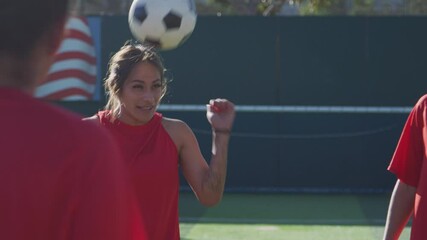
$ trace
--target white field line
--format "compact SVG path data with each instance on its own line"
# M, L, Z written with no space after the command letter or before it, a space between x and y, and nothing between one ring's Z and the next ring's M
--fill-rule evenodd
M183 223L233 223L240 224L238 223L247 224L294 224L325 225L357 225L362 224L366 225L371 224L385 224L385 219L290 219L286 218L276 219L254 218L235 218L199 217L180 217L179 220Z

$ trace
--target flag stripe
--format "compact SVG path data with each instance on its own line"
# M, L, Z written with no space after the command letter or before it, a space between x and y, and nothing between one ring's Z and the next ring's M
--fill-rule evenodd
M90 45L94 44L93 43L93 41L90 35L88 35L78 30L77 30L72 29L67 32L67 38L70 39L76 39L81 40L85 42Z
M55 56L55 61L59 61L73 59L77 59L83 60L89 63L90 64L95 65L96 63L96 58L85 53L86 52L73 51L75 52L70 51L69 52L59 53Z
M60 71L49 75L47 81L46 81L42 84L46 84L48 82L55 81L71 77L80 79L81 80L89 84L95 84L96 80L96 76L88 74L85 72L78 70L74 70L70 69L68 70Z
M87 62L80 60L76 59L72 59L70 60L65 60L57 62L54 63L49 71L49 75L50 74L61 71L73 69L75 70L79 70L87 73L88 74L96 76L96 66L87 63Z
M58 91L44 97L43 98L43 99L50 100L64 100L71 97L76 98L78 97L80 99L89 100L92 98L92 94L78 88L67 88L67 89L60 91Z
M39 97L44 97L50 95L55 92L60 91L62 91L68 88L78 88L89 93L93 92L95 85L93 84L89 84L77 78L67 78L63 79L46 83L38 87L36 91L36 96Z
M70 52L78 51L83 52L91 56L97 57L96 56L94 46L86 43L86 42L76 39L71 39L65 38L67 39L64 39L57 53L68 52L72 51Z
M66 96L61 98L62 101L85 101L90 100L91 96L89 99L87 95L83 96L84 95L69 95L71 96Z
M89 36L91 36L90 28L89 27L87 23L87 21L83 21L82 18L78 18L74 17L69 19L66 25L66 29L69 30L75 30L80 31L84 33Z

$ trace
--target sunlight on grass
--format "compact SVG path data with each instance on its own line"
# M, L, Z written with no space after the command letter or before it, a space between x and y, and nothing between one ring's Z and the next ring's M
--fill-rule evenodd
M248 240L328 240L376 240L381 239L383 231L383 226L349 226L317 225L275 225L253 224L215 224L199 223L195 224L191 223L181 223L180 226L182 240L239 240L243 239ZM399 240L409 240L409 229L407 226Z
M390 193L378 194L248 194L226 193L221 203L215 207L207 208L200 205L192 193L182 193L180 199L180 227L182 240L323 240L381 240L382 238L389 200ZM409 240L410 228L406 227L399 240Z

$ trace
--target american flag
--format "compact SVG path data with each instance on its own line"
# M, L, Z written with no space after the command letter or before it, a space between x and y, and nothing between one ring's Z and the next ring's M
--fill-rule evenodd
M89 100L93 99L96 83L96 55L93 40L87 19L84 17L70 17L66 25L66 35L59 49L54 62L50 69L46 80L36 88L35 96L47 100Z

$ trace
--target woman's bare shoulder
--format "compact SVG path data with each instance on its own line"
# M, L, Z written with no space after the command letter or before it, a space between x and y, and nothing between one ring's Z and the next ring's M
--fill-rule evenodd
M162 124L163 126L169 134L174 133L182 133L183 131L187 131L189 128L187 124L183 121L182 120L164 117L162 119Z
M175 144L178 150L178 152L180 152L185 142L187 137L191 131L187 124L181 120L177 119L163 117L162 120L162 124L167 133L168 133L172 140Z
M94 116L84 118L81 120L86 121L95 122L99 123L99 119L97 115L92 115Z

